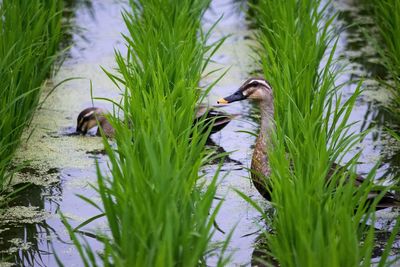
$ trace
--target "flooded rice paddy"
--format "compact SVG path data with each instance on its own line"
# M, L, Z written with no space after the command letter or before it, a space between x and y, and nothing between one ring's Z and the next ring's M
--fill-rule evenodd
M126 30L120 13L125 6L123 2L114 0L92 0L90 5L77 5L74 10L73 22L76 26L72 36L72 46L68 56L54 79L48 83L48 91L55 84L72 77L77 78L61 85L52 93L36 114L30 128L26 132L24 142L19 151L15 162L26 164L16 175L12 185L16 188L21 188L29 181L32 185L23 189L0 220L0 249L3 259L1 266L56 266L55 253L66 266L81 266L80 259L59 216L60 211L67 216L72 224L77 225L98 213L76 195L84 195L97 203L101 202L91 184L96 184L95 160L99 162L102 169L107 170L107 157L101 153L103 146L101 138L94 136L74 136L77 116L81 110L92 105L91 96L119 99L119 92L100 67L110 70L114 68L114 49L124 50L123 39L120 33ZM249 180L248 170L255 137L241 131L257 132L258 122L255 107L245 101L224 108L225 112L241 115L220 132L213 135L210 142L219 151L231 152L222 169L218 196L225 199L215 222L225 233L217 231L213 241L224 240L229 232L234 230L228 251L232 252L232 266L249 266L259 227L263 223L256 211L232 189L238 189L257 202L264 202ZM378 173L379 177L398 177L400 165L399 144L382 131L386 121L391 122L390 115L385 108L390 100L390 95L373 80L378 76L385 77L371 43L367 42L361 30L355 27L343 29L339 43L338 56L348 71L340 77L340 82L355 81L343 88L344 95L349 95L354 91L357 79L366 76L370 78L365 81L365 89L352 115L352 120L359 122L353 126L356 132L371 127L375 127L358 148L362 150L359 173L368 173L378 160L382 160ZM210 27L217 19L222 18L213 33L213 40L230 35L214 57L209 70L217 68L229 69L227 73L214 88L207 101L209 105L214 105L219 97L231 94L254 70L256 65L251 57L252 34L238 0L213 1L204 18L204 28ZM348 25L359 20L368 22L368 16L351 1L335 1L335 7L343 12L338 19L337 25ZM380 227L389 224L399 214L386 211L380 213ZM206 178L213 176L218 165L209 165L202 168ZM108 229L104 221L98 220L89 225L87 229ZM94 100L95 105L111 110L111 104L104 101ZM101 250L101 245L92 238L86 237L90 245ZM210 84L219 74L203 78L203 84ZM208 264L214 266L212 257ZM389 125L395 128L399 125Z

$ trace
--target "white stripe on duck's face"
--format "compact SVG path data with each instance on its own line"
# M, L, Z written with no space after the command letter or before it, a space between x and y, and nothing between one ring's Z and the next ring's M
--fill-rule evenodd
M264 100L272 98L272 91L271 87L267 81L263 79L259 78L250 78L242 85L240 89L245 97L249 99L260 100Z
M94 115L94 110L93 110L89 112L82 117L85 118L86 118L92 115L93 113Z
M252 86L262 85L266 87L267 88L271 89L271 87L266 80L259 78L251 78L247 80L244 84L245 85L254 85Z
M102 116L103 113L104 115L104 110L99 108L93 107L85 109L78 115L77 123L77 127L76 131L80 133L85 134L92 128L96 126L97 126L97 120L101 120Z

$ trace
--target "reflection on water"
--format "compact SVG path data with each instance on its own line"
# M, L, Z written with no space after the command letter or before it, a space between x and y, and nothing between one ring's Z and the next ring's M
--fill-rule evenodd
M373 38L367 37L367 33L374 32L376 28L368 11L364 9L364 5L357 0L348 1L344 0L334 2L336 7L340 12L337 23L338 27L342 27L341 37L339 41L339 46L338 53L344 62L348 64L346 73L340 77L340 82L350 81L354 82L343 89L349 95L353 92L357 82L361 79L365 79L363 83L363 92L354 110L352 117L352 121L360 121L356 125L355 131L362 131L368 129L372 129L360 146L363 151L361 158L362 162L360 172L367 173L379 161L381 161L378 172L378 177L389 179L398 179L400 172L400 144L391 137L385 130L386 127L396 130L400 130L400 126L396 125L396 121L391 113L388 109L391 99L391 95L377 80L382 79L386 79L387 73L384 67L380 63L380 59L374 47Z
M251 262L251 256L253 252L254 243L259 233L260 225L264 224L256 211L233 190L237 189L262 206L268 206L251 183L248 169L250 165L252 151L255 141L255 137L242 131L257 132L258 126L258 116L253 114L259 114L253 105L247 101L241 101L224 107L226 112L241 115L238 119L234 120L219 133L212 137L213 141L225 150L231 152L230 156L231 162L225 162L220 173L221 180L218 188L217 195L225 200L217 216L216 221L221 229L227 233L234 231L227 251L232 253L231 266L249 266ZM205 72L215 69L229 67L229 71L213 89L208 100L210 105L215 105L218 98L232 94L251 74L253 67L252 51L250 47L255 42L248 37L251 33L248 27L242 7L244 2L228 0L222 1L212 1L212 5L205 15L204 24L206 28L211 26L214 22L222 16L212 35L212 42L231 34L230 38L227 39L213 58L213 62ZM216 232L212 241L221 241L227 238L227 234ZM215 172L216 166L206 166L203 171L211 177ZM206 78L202 81L207 84L218 78L214 75ZM207 260L208 265L215 266L213 258Z
M49 187L45 187L32 184L19 184L13 187L19 192L10 203L6 213L2 214L0 225L2 230L0 233L0 258L5 259L9 262L13 262L20 266L46 266L41 257L51 254L51 243L49 239L50 236L57 236L56 231L46 221L50 214L58 210L59 206L55 200L62 195L62 188L60 184ZM51 168L48 172L55 172Z

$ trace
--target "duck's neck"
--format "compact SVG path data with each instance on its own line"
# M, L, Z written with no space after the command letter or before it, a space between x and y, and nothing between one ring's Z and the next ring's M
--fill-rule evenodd
M100 127L101 127L104 132L104 134L108 137L114 137L115 133L115 131L111 124L110 123L107 119L107 118L102 115L97 118L99 122L100 126L98 129L96 135L100 136L101 135L100 131Z
M97 115L97 119L99 123L101 126L107 123L109 123L107 119L105 118L103 114L102 114L98 116Z
M262 138L265 139L274 129L275 128L273 119L274 113L274 109L273 105L265 101L261 101L259 105L260 106L261 116L260 132L259 137L258 139ZM264 147L264 151L265 151L267 143L263 142L265 144Z
M261 102L260 101L261 119L260 132L257 138L252 158L251 168L253 171L251 175L253 183L262 196L270 201L271 197L267 188L266 180L265 178L270 176L271 172L268 159L267 150L270 143L270 135L272 131L273 133L275 127L273 119L274 113L273 105L265 101Z

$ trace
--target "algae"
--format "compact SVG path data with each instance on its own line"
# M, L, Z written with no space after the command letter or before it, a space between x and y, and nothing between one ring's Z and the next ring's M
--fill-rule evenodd
M12 263L8 262L1 262L0 260L0 267L11 267L16 266Z
M5 209L0 215L0 225L4 226L8 226L18 224L32 224L41 222L45 220L49 217L50 213L46 211L41 210L37 207L29 206L14 206Z

